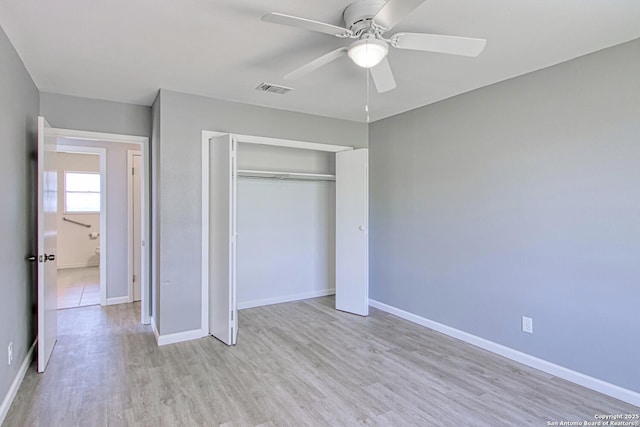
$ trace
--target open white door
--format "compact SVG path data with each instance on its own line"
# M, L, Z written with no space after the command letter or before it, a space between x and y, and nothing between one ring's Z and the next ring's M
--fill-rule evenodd
M228 345L235 345L237 334L236 275L236 170L235 142L229 134L210 139L209 187L209 330L212 335Z
M38 322L37 340L38 344L38 372L44 372L57 339L57 263L55 259L57 243L57 171L56 164L57 138L46 135L46 128L50 127L44 117L38 117L38 145L37 149L38 177L38 257L38 314L37 318Z
M368 160L368 150L364 149L336 152L336 309L364 316L368 316Z

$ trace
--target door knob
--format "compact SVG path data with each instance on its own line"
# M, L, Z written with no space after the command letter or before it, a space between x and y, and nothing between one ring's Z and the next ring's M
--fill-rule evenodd
M50 261L54 261L55 259L55 255L53 254L48 254L50 255L44 254L44 262Z
M30 255L25 258L25 259L30 262L35 262L37 261L37 257L34 255Z

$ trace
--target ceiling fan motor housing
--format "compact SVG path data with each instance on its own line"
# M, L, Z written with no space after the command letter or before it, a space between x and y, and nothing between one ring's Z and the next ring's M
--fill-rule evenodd
M344 20L347 28L351 30L355 34L359 36L364 30L371 29L371 23L372 19L382 7L386 3L385 0L359 0L352 3L345 8L343 15Z

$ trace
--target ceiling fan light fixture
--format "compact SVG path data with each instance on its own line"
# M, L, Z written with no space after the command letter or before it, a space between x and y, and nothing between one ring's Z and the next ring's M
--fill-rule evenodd
M373 38L367 38L358 40L351 45L348 50L348 55L353 61L357 65L364 68L370 68L375 66L384 59L388 52L388 47L387 43L381 40Z

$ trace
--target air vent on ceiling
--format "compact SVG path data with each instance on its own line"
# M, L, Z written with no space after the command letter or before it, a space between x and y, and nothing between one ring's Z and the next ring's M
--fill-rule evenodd
M286 94L293 90L293 88L286 87L268 83L263 82L256 87L256 90L262 91L279 94L282 95Z

